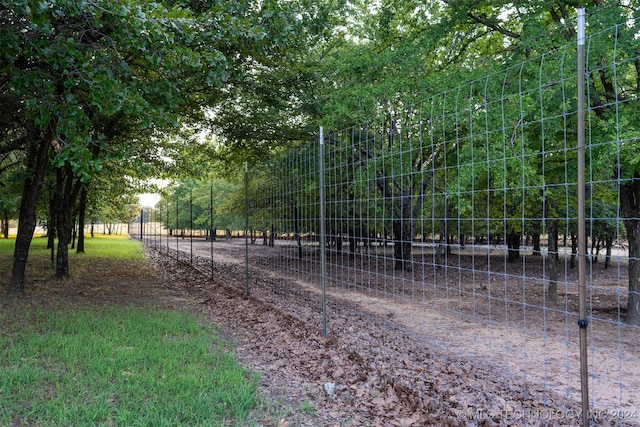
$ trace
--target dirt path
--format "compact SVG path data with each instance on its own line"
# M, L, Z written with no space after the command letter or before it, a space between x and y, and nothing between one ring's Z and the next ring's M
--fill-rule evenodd
M391 298L355 287L328 287L328 297L331 313L329 338L322 338L319 311L320 290L316 282L273 270L269 261L251 265L252 285L251 298L243 298L244 280L244 246L232 243L215 242L214 279L203 281L208 268L209 246L200 242L194 246L195 263L203 272L191 290L202 297L201 301L215 317L238 335L240 356L264 372L268 386L276 395L278 387L290 390L291 405L307 402L314 413L303 416L297 410L297 425L341 425L474 425L470 418L476 417L497 425L508 425L518 417L530 425L572 425L578 423L580 386L576 316L539 310L535 305L518 310L496 304L492 307L478 307L479 300L474 300L473 317L458 306L469 302L435 294L432 299L420 304L411 304L395 295ZM598 425L639 425L636 411L640 410L640 384L637 330L628 330L613 322L598 322L590 328L590 396ZM328 396L323 388L327 381L336 384L336 393ZM229 300L229 307L222 307L220 292ZM491 310L500 314L505 318L492 320ZM162 268L171 270L170 260L165 260ZM260 315L249 315L257 306Z

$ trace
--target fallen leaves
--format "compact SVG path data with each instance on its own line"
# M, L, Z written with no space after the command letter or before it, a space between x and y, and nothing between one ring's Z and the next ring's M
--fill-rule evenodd
M542 393L526 392L509 381L464 360L454 360L439 353L437 348L423 347L399 326L388 327L390 320L371 314L361 316L348 310L332 311L328 337L322 337L318 314L321 310L319 300L293 282L254 273L250 297L245 296L243 266L230 262L217 261L218 271L213 280L186 266L177 267L173 261L157 257L153 261L170 276L170 282L176 291L198 302L202 310L213 318L216 324L237 342L235 354L247 365L263 373L262 386L264 391L274 396L285 394L294 416L279 419L274 425L263 420L262 425L279 427L351 425L392 426L426 426L509 425L499 415L502 408L528 408L553 404L553 396L547 391L541 399ZM496 417L471 421L473 413L490 410ZM314 411L297 410L303 402L312 402ZM384 331L379 330L382 324L387 326Z

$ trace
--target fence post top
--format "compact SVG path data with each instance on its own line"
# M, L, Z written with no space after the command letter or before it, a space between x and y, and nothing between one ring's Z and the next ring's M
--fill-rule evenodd
M582 47L585 43L585 8L578 8L578 19L577 23L578 31L578 45Z

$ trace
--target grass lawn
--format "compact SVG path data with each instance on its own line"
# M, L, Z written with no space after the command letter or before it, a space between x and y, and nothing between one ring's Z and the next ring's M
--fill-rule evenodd
M10 274L13 240L0 240L0 424L5 425L67 426L72 425L165 426L187 425L191 426L250 425L251 413L259 404L258 375L239 366L230 353L229 346L214 330L188 311L163 307L144 298L159 280L145 269L143 254L139 243L124 237L87 238L85 254L70 253L71 279L55 282L45 239L34 238L27 275L27 295L12 300L5 296Z

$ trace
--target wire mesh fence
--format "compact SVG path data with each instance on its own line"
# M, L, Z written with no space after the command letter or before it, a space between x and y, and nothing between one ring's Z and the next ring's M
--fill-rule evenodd
M638 423L640 396L639 352L640 296L640 245L639 92L640 60L635 22L625 22L586 37L586 187L586 222L583 230L579 224L578 111L577 56L575 46L567 46L431 97L417 104L395 105L368 122L321 136L320 141L296 147L264 164L251 166L231 205L241 219L246 213L248 220L242 231L215 230L213 185L207 202L205 190L194 215L193 194L176 194L131 223L131 234L212 276L221 264L247 262L245 291L262 293L276 299L293 301L300 317L328 335L346 331L333 329L332 320L340 316L357 321L364 319L380 334L391 340L399 327L417 346L431 348L453 368L470 364L486 368L486 382L512 381L514 393L539 395L543 406L557 412L520 414L534 425L573 416L568 411L586 396L581 386L579 320L587 332L589 418L593 421L624 425ZM582 318L579 311L579 258L586 261L587 316ZM389 359L407 365L402 355L389 350ZM415 379L429 382L426 366ZM577 246L582 234L585 248Z

